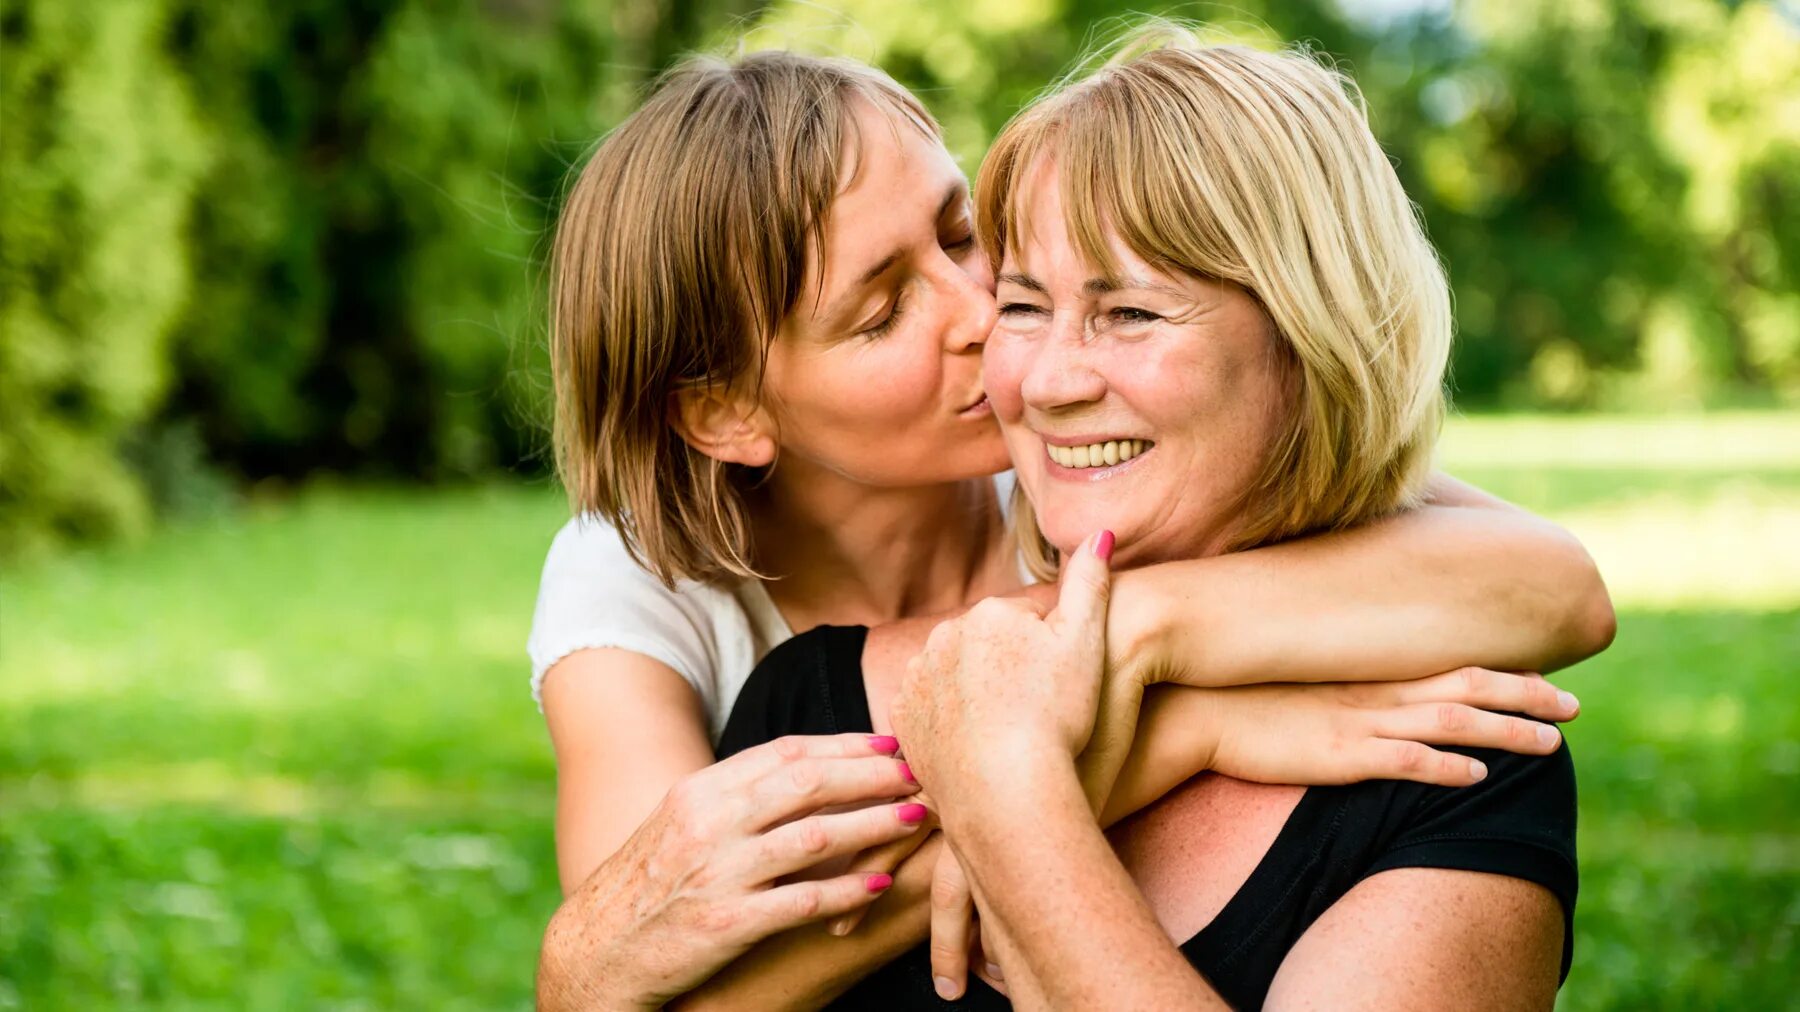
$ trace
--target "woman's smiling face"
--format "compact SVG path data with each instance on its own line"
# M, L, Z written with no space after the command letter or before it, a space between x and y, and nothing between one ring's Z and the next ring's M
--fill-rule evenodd
M1284 369L1271 324L1254 298L1233 284L1158 270L1108 234L1116 275L1088 262L1066 231L1057 168L1047 160L1023 175L1022 228L997 277L999 320L985 350L984 381L1018 473L1046 539L1065 555L1095 530L1111 529L1117 537L1115 565L1124 566L1221 552L1284 420Z

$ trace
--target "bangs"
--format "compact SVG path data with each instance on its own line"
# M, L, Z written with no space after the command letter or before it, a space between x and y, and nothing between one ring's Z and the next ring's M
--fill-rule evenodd
M1023 244L1039 228L1063 228L1073 246L1104 279L1120 282L1122 270L1108 236L1113 235L1136 256L1162 271L1232 281L1255 295L1244 254L1229 241L1229 230L1211 210L1225 190L1207 177L1203 159L1195 157L1193 137L1175 136L1162 117L1143 114L1146 104L1171 101L1140 74L1127 75L1108 69L1032 107L1007 127L983 163L977 182L977 234L995 269L1007 255L1020 258ZM1034 222L1028 209L1041 173L1053 165L1057 171L1063 218L1055 222Z

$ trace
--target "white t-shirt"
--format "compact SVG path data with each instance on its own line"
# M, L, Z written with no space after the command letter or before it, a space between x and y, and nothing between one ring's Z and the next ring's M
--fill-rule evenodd
M682 579L672 591L630 557L620 534L603 520L590 516L571 519L556 535L546 559L527 648L532 664L531 692L541 705L541 683L550 666L578 650L609 647L633 651L666 664L692 686L704 704L712 740L716 743L742 685L765 654L793 635L760 581L740 580L718 585ZM1014 473L1007 470L994 478L1002 510L1009 510Z

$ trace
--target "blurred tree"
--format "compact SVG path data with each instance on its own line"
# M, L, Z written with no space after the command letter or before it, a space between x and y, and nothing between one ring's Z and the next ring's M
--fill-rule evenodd
M28 550L60 536L93 537L136 528L146 519L145 496L119 455L126 436L159 407L169 380L169 325L182 312L191 288L190 249L181 239L196 184L211 158L188 81L159 45L167 14L153 2L116 5L100 18L83 5L44 0L8 0L0 9L0 107L0 189L4 202L4 231L0 241L0 555Z

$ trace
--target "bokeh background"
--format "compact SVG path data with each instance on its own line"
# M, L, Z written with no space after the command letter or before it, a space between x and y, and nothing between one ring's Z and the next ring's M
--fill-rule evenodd
M526 1008L539 929L557 900L551 833L553 767L522 654L540 558L566 510L546 470L543 259L563 184L583 153L682 51L787 45L872 60L918 91L971 171L999 125L1117 23L1115 6L1091 0L841 0L834 2L499 0L0 0L0 1008ZM1587 708L1569 733L1581 776L1584 879L1565 1009L1791 1008L1800 982L1800 198L1800 4L1751 0L1244 0L1159 8L1261 44L1301 41L1337 60L1365 89L1375 126L1451 268L1460 327L1445 467L1573 528L1603 565L1622 617L1617 646L1562 676Z

